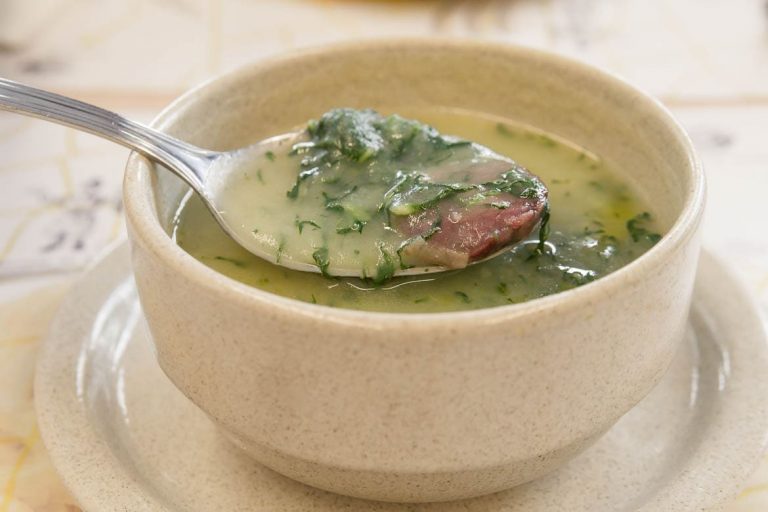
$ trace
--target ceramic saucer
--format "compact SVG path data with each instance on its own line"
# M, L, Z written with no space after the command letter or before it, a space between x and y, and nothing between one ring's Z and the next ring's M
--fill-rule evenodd
M84 276L64 303L41 350L34 389L42 437L59 472L84 509L93 512L120 510L164 512L179 511L335 511L426 512L679 511L706 510L733 496L760 459L768 430L768 359L765 330L754 304L718 261L703 254L687 337L668 374L653 392L588 450L550 476L502 493L460 502L412 505L368 502L320 491L280 476L246 457L219 435L210 420L176 390L157 366L132 281L127 246L119 247Z

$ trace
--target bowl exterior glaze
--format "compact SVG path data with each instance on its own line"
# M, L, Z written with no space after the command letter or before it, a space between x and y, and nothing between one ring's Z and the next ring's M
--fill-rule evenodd
M577 454L647 394L665 372L683 336L699 251L698 230L703 204L703 176L686 136L658 103L615 78L572 61L526 49L464 42L398 41L346 45L302 52L248 67L195 89L170 106L154 124L191 142L215 149L230 149L285 130L333 106L432 105L472 109L520 120L565 137L612 160L644 195L669 232L656 247L627 267L578 289L522 304L469 312L412 315L359 312L312 305L280 297L240 284L202 265L174 244L167 231L184 186L134 154L127 166L125 200L135 277L161 367L175 385L214 420L226 435L262 463L287 476L329 491L375 500L424 502L460 499L494 492L542 476Z

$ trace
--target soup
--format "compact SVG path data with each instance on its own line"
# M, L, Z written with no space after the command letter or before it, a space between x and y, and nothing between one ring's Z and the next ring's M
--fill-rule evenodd
M538 230L507 253L463 269L419 276L397 277L377 283L370 279L326 277L322 275L292 270L270 263L247 252L224 233L197 197L190 193L182 202L174 222L173 238L187 252L204 264L234 279L273 293L307 302L336 307L374 311L423 313L477 309L522 302L577 287L599 278L627 264L651 248L660 238L652 215L628 181L596 155L527 126L477 113L440 109L399 111L435 127L443 133L474 141L514 160L540 178L548 186L550 210L549 231L546 241L540 241ZM296 230L314 229L312 224L297 224ZM295 174L287 179L289 190L295 179Z
M431 267L458 269L478 261L528 236L542 218L544 230L548 213L547 190L543 183L518 163L470 140L443 134L425 123L395 115L384 116L373 110L341 108L328 111L301 130L269 139L266 143L242 149L213 168L206 185L229 229L246 248L270 261L299 270L319 271L327 276L350 276L367 278L380 285L398 273L421 274Z

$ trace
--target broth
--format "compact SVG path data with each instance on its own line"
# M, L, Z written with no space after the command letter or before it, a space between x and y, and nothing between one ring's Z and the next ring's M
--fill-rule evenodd
M476 309L521 302L566 290L588 283L627 264L651 248L660 239L653 218L637 193L608 165L595 155L528 127L482 114L444 109L409 110L400 113L427 123L444 133L472 140L514 160L542 179L548 188L551 213L550 232L543 251L539 248L538 230L508 253L464 269L420 276L396 277L380 284L364 279L327 277L317 274L292 270L269 263L247 252L224 233L197 197L191 194L182 202L174 223L174 238L183 249L206 265L236 280L279 295L328 306L372 311L421 313ZM295 175L282 178L289 185L296 180Z

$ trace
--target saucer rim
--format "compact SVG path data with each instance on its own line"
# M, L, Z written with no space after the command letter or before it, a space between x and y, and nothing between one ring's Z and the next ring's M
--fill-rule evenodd
M137 511L168 512L173 510L158 497L147 494L146 490L125 471L123 462L114 455L106 439L93 430L84 399L78 392L77 383L81 377L77 364L81 353L84 329L89 330L105 297L131 275L128 243L122 242L104 254L76 281L65 297L39 350L34 383L35 406L41 436L53 464L67 487L85 510L95 511L121 509ZM719 394L720 412L709 424L716 426L716 418L738 417L746 420L725 422L706 437L719 441L710 446L705 440L690 459L702 458L703 453L717 454L728 448L727 464L708 466L701 460L697 472L686 471L638 506L636 512L691 510L706 510L721 504L738 493L759 463L768 445L768 403L760 398L768 395L768 332L763 313L744 284L723 261L704 250L701 255L693 299L694 303L727 296L728 304L714 310L731 323L730 328L736 329L736 320L728 315L739 312L738 329L742 337L737 340L730 362L730 374L727 385ZM101 478L88 477L94 466L99 468Z

